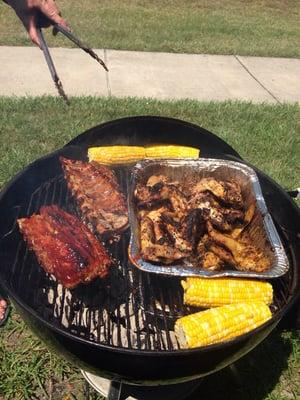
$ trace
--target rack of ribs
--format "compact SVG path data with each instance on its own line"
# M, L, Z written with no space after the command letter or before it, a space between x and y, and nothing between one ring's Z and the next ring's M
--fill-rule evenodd
M97 277L104 278L108 273L111 262L110 258L102 245L94 236L88 228L76 217L64 211L55 205L41 207L39 214L34 214L27 218L18 219L18 225L30 249L34 251L40 264L47 273L52 274L65 288L73 288L80 283L87 283Z
M107 167L91 161L91 163L60 157L60 161L63 168L68 187L75 199L88 223L101 235L111 232L121 231L128 226L128 215L125 197L121 192L114 172Z

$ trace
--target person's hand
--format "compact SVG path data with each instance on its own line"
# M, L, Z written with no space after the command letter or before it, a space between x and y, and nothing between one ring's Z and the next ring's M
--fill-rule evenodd
M40 47L37 31L37 24L39 23L40 26L47 27L51 25L51 23L57 23L62 25L69 30L67 23L61 16L58 8L54 0L5 0L15 11L17 15L20 19L28 32L30 39L36 44Z
M6 311L7 307L7 303L4 299L0 299L0 324L5 316Z

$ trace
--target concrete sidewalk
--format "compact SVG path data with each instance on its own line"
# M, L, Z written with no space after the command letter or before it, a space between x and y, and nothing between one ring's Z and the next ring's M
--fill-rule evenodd
M59 76L68 95L116 96L120 97L131 96L161 99L183 99L187 98L203 101L210 101L239 100L244 101L277 103L288 102L300 102L300 59L294 59L233 56L159 53L106 50L96 50L97 54L106 61L109 70L108 74L90 57L79 49L54 48L50 49ZM42 52L37 47L10 47L2 46L0 50L0 95L9 96L17 96L58 95L52 81Z

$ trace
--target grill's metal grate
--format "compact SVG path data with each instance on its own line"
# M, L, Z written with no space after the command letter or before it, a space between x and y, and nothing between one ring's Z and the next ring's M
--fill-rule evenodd
M29 251L18 229L17 223L6 236L5 240L12 236L15 244L17 238L18 245L16 255L11 270L6 275L10 277L10 285L13 290L21 295L23 300L44 319L64 330L86 340L112 346L123 348L158 351L179 349L179 345L173 331L175 319L179 316L194 311L183 305L180 278L172 277L166 277L145 273L130 265L128 261L128 254L129 230L121 235L120 240L110 243L106 241L105 245L116 262L108 277L103 280L99 279L87 285L82 285L71 291L64 288L59 284L40 267L33 252ZM43 204L56 204L67 211L80 217L77 207L68 190L64 179L61 175L40 186L32 195L26 209L20 210L16 218L30 215L38 211ZM289 273L282 278L272 281L275 288L275 299L272 307L274 312L280 310L290 299L292 280L291 268ZM127 185L129 174L128 169L117 169L116 173L123 191L127 196ZM287 242L285 243L288 256L290 256ZM291 266L294 261L290 259Z

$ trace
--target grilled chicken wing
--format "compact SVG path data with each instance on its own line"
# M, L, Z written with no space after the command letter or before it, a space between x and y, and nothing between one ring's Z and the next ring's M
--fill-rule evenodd
M135 196L138 202L138 208L143 209L148 209L155 208L155 206L165 205L169 205L172 210L178 212L184 212L187 207L187 203L188 201L180 186L178 182L168 182L162 175L157 176L153 175L155 176L150 177L146 185L138 184L135 190Z
M158 262L170 263L174 261L182 258L186 255L182 251L176 250L165 242L161 244L155 243L155 229L154 224L152 220L147 216L142 218L140 222L141 249L141 253L144 259L149 261Z
M217 243L212 243L214 242L210 241L209 250L213 253L221 260L228 265L233 266L237 265L231 253L223 247L218 245Z
M175 261L176 261L180 260L189 255L189 253L185 253L176 249L176 248L167 245L151 244L151 246L143 249L142 255L145 260L157 262L161 262L165 264L169 264Z
M220 181L213 178L202 178L192 189L192 195L196 195L197 193L209 191L217 198L225 204L238 209L243 209L243 200L240 186L236 182L230 181Z
M236 268L240 270L249 271L262 272L268 270L270 267L270 263L268 259L257 249L252 245L250 243L246 243L246 241L239 241L227 235L222 234L213 229L212 225L208 222L208 230L209 236L219 244L230 250L236 263Z
M140 233L141 243L141 247L142 253L145 248L146 248L150 246L154 243L154 232L153 223L149 218L145 217L146 218L141 218L140 223Z
M187 253L191 252L193 247L192 242L187 240L184 236L184 231L183 233L182 229L178 228L171 224L165 224L167 225L163 225L166 229L165 228L166 235L172 237L171 241L174 246L180 251Z
M164 226L161 220L161 215L168 210L164 207L159 208L154 210L151 210L147 215L147 219L151 220L153 227L154 234L155 240L158 244L162 244L166 242L172 241L172 245L175 242L168 236L167 236L165 231Z
M223 264L220 258L214 252L210 251L206 251L204 254L201 266L202 268L207 270L214 271L219 270L223 268Z
M232 233L231 231L231 236L235 239L239 237L243 231L251 221L254 216L255 212L255 205L253 202L248 208L246 212L245 211L244 221L241 227L233 229Z
M146 184L147 185L140 183L136 186L135 192L135 196L138 201L141 202L153 201L162 197L161 190L162 189L164 185L168 183L168 180L166 176L162 175L152 175L148 180Z
M209 210L203 209L192 209L186 211L186 216L182 218L181 223L181 229L186 240L191 244L193 249L196 247L199 241L203 236L206 232L206 227L207 211Z
M227 232L237 227L241 227L244 222L244 211L235 209L223 207L210 192L200 192L194 194L189 201L189 205L191 208L205 210L206 214L206 219L211 221L214 227L223 232Z
M168 178L164 175L151 175L146 184L149 188L149 186L152 187L156 185L161 183L164 184L168 183Z
M154 235L153 236L154 240L151 242L161 245L173 246L180 252L186 253L192 250L191 244L184 238L180 229L180 225L170 223L171 219L170 214L167 209L163 208L159 208L159 209L151 211L145 214L146 216L144 219L142 216L141 231L141 239L144 243L145 239L143 237L144 235L148 236L149 226L149 220L152 224L151 229ZM144 228L143 230L144 224L148 229L146 234ZM165 218L162 216L169 216L169 220ZM158 250L162 252L162 249ZM148 222L143 222L146 220ZM178 257L176 255L176 260Z
M30 248L34 251L40 264L46 272L53 274L58 281L67 288L73 288L80 283L85 283L90 281L97 277L103 278L107 275L111 261L103 246L83 223L74 216L66 212L54 205L41 207L40 214L35 214L27 218L22 218L18 220L19 227Z
M211 271L219 270L223 268L223 263L220 257L212 251L211 252L210 246L210 242L209 238L207 234L205 234L199 242L197 248L198 262L198 266Z

